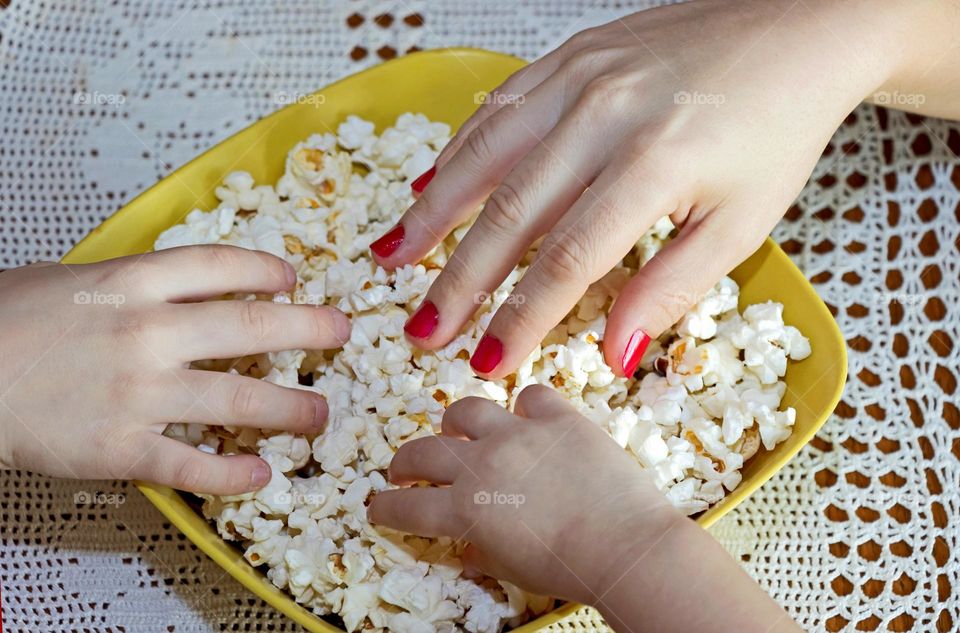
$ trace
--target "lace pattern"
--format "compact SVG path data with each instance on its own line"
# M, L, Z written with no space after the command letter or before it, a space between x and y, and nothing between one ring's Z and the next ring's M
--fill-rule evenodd
M850 377L841 404L815 440L775 478L713 528L713 533L808 631L951 631L960 625L960 527L960 412L957 393L960 286L960 126L863 105L840 128L798 200L773 235L811 280L833 311L849 344ZM646 2L531 0L472 3L426 1L323 3L307 0L278 3L127 0L119 3L1 0L0 51L5 63L0 83L4 143L0 147L0 269L43 259L56 259L111 212L177 166L282 104L289 95L303 94L357 70L411 50L452 45L480 46L533 59L577 30L650 5ZM0 481L3 538L0 563L4 623L9 631L293 631L299 628L241 587L195 548L127 483L62 481L9 472ZM596 611L583 610L553 628L566 631L606 630Z

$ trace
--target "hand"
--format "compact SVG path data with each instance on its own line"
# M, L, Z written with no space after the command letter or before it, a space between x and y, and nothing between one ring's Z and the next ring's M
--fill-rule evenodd
M679 521L687 521L655 487L643 469L604 432L573 409L559 393L541 385L524 388L516 403L517 416L490 401L471 397L456 402L444 413L441 436L417 439L402 446L390 464L390 482L406 486L422 481L444 487L413 487L381 492L371 501L367 514L371 522L426 536L446 536L471 541L464 555L465 572L473 576L482 573L506 580L535 593L595 604L610 574L629 550L650 545Z
M285 388L253 378L187 368L192 360L233 358L275 350L336 348L349 338L350 324L344 315L333 308L276 304L264 301L200 301L233 292L270 293L292 289L296 278L291 265L269 254L228 246L204 246L173 249L86 265L37 264L0 273L0 357L0 459L3 465L52 475L81 478L142 479L196 492L235 494L262 487L270 478L270 467L256 455L216 456L161 435L169 422L197 422L285 430L296 433L319 433L328 415L325 400L311 391Z
M412 185L423 193L391 232L371 246L378 262L390 268L419 260L486 201L480 214L407 326L412 343L429 350L448 344L478 307L472 298L495 289L540 236L545 236L529 269L494 316L471 361L478 374L497 379L515 370L546 333L566 315L590 284L612 269L656 220L667 214L680 231L625 287L610 312L603 343L606 362L621 376L633 373L648 342L674 323L700 296L758 247L801 189L831 135L847 114L890 76L903 46L889 46L910 19L930 26L932 11L917 11L916 3L790 2L723 0L684 3L641 12L578 34L556 50L513 75L488 98L439 157L435 168Z
M544 386L530 386L522 391L516 402L517 416L487 400L469 397L452 404L442 419L443 435L418 439L403 445L390 463L390 480L397 485L432 484L384 491L373 497L366 514L370 522L425 536L445 536L470 541L463 555L464 573L469 576L484 574L508 581L528 591L596 606L611 626L618 631L799 633L800 629L770 597L764 593L708 534L673 508L651 482L644 470L598 427L576 412L559 394Z

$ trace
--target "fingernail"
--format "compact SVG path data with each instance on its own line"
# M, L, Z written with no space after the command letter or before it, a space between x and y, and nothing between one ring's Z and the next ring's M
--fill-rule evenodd
M253 489L259 489L266 485L270 481L272 474L270 466L266 462L262 462L252 471L250 484Z
M339 313L334 316L334 327L337 338L341 343L345 343L350 340L352 328L352 324L349 318L341 312L337 311Z
M403 242L405 235L405 231L402 224L397 224L396 226L380 238L370 244L370 248L376 255L382 258L391 256Z
M315 401L314 425L317 431L320 432L326 427L326 423L328 416L328 406L324 398L318 396Z
M629 377L633 375L637 368L645 351L650 343L651 339L643 330L638 329L630 336L621 359L621 364L624 376Z
M434 166L428 170L417 178L411 183L411 188L415 193L420 194L424 191L436 173L436 167Z
M434 303L426 299L407 321L404 327L405 332L411 336L417 338L427 338L432 334L438 324L439 316L438 311Z
M297 281L297 275L296 271L291 264L287 263L286 266L286 282L288 286L293 286Z
M488 373L495 369L501 361L503 353L503 346L501 341L492 335L484 334L480 340L470 360L471 367L476 371L482 373Z

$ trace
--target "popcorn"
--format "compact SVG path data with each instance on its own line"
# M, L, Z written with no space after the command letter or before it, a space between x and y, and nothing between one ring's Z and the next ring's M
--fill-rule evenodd
M620 264L591 286L563 322L555 327L507 380L480 380L469 366L469 357L497 308L507 300L527 266L517 266L445 348L426 353L408 344L402 328L470 226L468 221L418 263L387 272L369 257L369 244L392 226L413 201L409 183L430 167L449 138L449 127L418 114L405 114L378 135L372 123L350 115L331 133L315 134L291 149L277 186L257 185L250 173L232 171L215 191L220 204L211 212L191 211L182 223L160 234L154 248L220 243L261 250L285 258L298 272L296 288L272 296L274 303L333 305L349 314L353 324L350 340L339 350L291 350L196 364L324 395L330 411L328 428L317 436L225 426L172 424L166 434L213 454L256 453L271 466L271 481L259 491L231 496L204 496L203 510L225 540L238 541L251 565L263 567L271 582L318 615L337 614L349 631L430 633L464 630L474 633L498 633L552 608L552 598L531 595L508 583L463 578L462 543L412 536L366 522L366 503L373 493L390 488L385 475L396 450L408 441L438 433L445 408L462 397L481 396L511 408L525 385L550 384L637 460L674 505L690 515L706 509L740 484L740 468L762 447L769 450L790 436L797 412L782 406L788 364L810 356L810 342L795 328L784 323L782 305L768 301L738 310L739 287L726 277L702 296L672 329L648 346L638 379L617 377L605 363L601 347L610 306L631 277L661 248L675 229L667 216L658 220ZM235 300L256 300L258 296L241 294Z

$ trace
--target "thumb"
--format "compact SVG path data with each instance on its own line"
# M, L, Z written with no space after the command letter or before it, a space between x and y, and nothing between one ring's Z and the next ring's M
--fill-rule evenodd
M766 235L761 231L756 237L736 235L722 225L716 211L695 226L687 226L670 242L639 270L623 289L611 309L604 335L603 348L606 362L618 375L629 376L635 372L651 340L658 337L675 323L711 288L726 274L756 250Z

